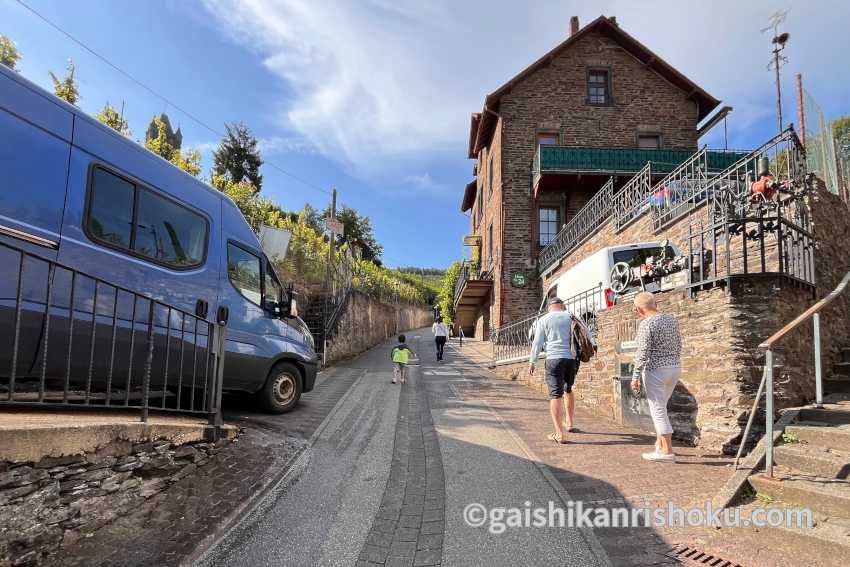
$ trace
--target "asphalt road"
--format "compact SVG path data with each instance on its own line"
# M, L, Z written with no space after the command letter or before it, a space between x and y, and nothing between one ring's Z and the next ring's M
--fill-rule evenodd
M548 564L588 566L609 564L592 534L569 528L529 527L500 530L469 526L463 512L473 502L489 508L564 505L556 487L534 463L528 449L474 393L482 378L476 366L449 347L444 362L436 362L429 331L407 333L413 348L421 355L419 364L411 364L409 380L403 385L391 385L390 343L383 344L322 378L326 389L337 380L348 389L340 405L312 438L312 448L305 454L291 480L267 496L266 501L201 561L204 566L306 565L483 565ZM277 422L259 422L254 425L274 427Z

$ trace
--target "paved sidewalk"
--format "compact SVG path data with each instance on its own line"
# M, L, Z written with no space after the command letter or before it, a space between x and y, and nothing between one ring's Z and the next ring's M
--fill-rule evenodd
M489 343L465 340L462 350L453 339L447 347L461 361L477 366L479 378L466 384L463 393L465 401L477 400L494 410L550 470L574 500L584 502L585 507L644 507L648 503L665 507L671 502L680 508L695 506L702 508L732 474L730 458L717 455L704 455L696 448L676 447L680 462L674 465L647 462L641 458L641 453L651 449L655 436L632 428L622 426L577 405L575 424L582 432L569 435L570 444L558 445L545 438L552 428L546 395L521 383L497 378L485 368L490 360ZM678 561L667 555L673 545L703 539L704 530L679 528L641 529L597 528L594 531L614 565L633 566L681 565ZM580 373L575 387L581 388Z

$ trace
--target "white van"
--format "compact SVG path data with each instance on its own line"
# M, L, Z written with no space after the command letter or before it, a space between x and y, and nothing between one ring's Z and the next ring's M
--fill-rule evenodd
M611 289L611 274L616 263L626 263L632 269L646 263L649 257L659 258L662 254L662 248L666 241L660 242L644 242L603 248L584 259L557 278L548 288L540 307L540 313L545 312L549 300L556 296L564 300L568 310L588 321L599 311L614 306L615 293ZM667 243L666 255L671 258L680 255L678 248ZM646 291L654 292L659 289L659 282L653 282L646 285Z

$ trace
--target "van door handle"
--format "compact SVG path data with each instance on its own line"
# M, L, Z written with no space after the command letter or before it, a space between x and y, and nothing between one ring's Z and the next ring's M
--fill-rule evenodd
M195 313L197 317L202 319L206 319L208 314L209 309L209 305L207 301L203 299L198 299L196 303Z
M229 317L229 308L225 306L219 306L217 313L217 317L216 319L218 324L222 325L226 325L228 321Z

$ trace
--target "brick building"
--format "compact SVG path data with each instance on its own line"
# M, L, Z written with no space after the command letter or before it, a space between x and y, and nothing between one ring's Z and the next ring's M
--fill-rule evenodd
M457 318L467 332L486 338L490 329L535 312L542 297L538 253L612 176L616 192L650 160L660 164L652 174L662 174L695 152L701 132L698 125L720 102L653 53L647 47L621 29L614 18L601 16L581 29L577 17L571 19L567 39L485 98L483 110L471 115L468 157L475 160L475 180L466 186L460 210L471 213L471 234L466 244L474 244L473 264L464 270L456 291Z

